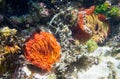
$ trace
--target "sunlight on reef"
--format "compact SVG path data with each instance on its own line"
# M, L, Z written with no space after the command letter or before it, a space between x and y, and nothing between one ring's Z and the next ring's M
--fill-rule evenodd
M78 72L78 76L79 78L77 79L82 79L80 78L87 79L103 79L101 78L108 79L119 79L120 77L120 69L118 68L116 68L120 65L120 61L115 59L111 57L101 57L101 61L100 61L99 65L94 65L89 69L86 71Z

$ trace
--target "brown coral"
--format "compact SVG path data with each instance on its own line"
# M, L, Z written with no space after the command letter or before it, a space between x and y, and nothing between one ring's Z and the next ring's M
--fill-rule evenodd
M41 33L35 32L37 33L34 33L30 39L25 43L25 55L26 59L34 65L44 70L50 70L52 65L59 60L60 56L60 54L61 48L56 39L52 34L45 32L39 32Z

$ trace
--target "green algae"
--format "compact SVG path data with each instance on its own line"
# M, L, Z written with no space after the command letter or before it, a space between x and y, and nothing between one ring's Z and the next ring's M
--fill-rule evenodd
M90 41L87 41L86 46L87 44L87 48L89 52L92 52L98 48L98 46L96 42L92 40L88 40Z

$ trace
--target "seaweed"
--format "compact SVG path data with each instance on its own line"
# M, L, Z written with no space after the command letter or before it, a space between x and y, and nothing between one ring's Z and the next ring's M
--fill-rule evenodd
M107 2L102 3L104 4L97 5L94 12L97 14L104 14L108 20L109 19L116 17L119 17L120 15L120 9L118 7L114 6L115 7L111 6L111 4L110 3L106 1Z
M98 46L96 42L92 40L88 40L90 41L87 41L86 46L87 44L87 48L89 52L92 52L98 48Z

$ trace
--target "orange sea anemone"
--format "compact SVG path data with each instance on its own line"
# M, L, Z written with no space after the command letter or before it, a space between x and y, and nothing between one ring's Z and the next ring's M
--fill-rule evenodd
M61 48L55 37L51 34L47 32L35 32L32 36L25 44L25 56L28 61L32 63L30 64L32 64L44 70L50 70L52 65L60 59L60 54Z
M78 14L77 20L77 24L74 28L73 31L73 35L78 39L82 41L86 41L92 38L94 41L99 42L103 42L106 38L108 34L109 30L109 25L105 19L105 16L101 14L98 15L94 13L94 11L95 7L93 6L88 9L82 10L84 11L79 11Z

